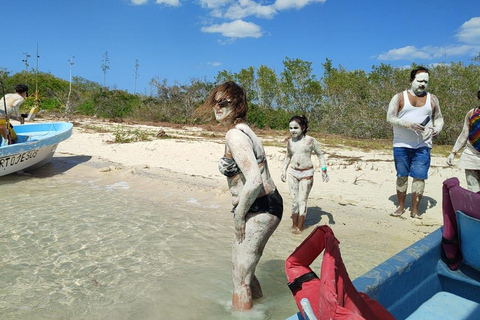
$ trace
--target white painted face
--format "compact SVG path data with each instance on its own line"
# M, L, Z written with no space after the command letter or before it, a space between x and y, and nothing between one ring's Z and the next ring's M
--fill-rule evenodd
M234 110L234 106L230 103L228 103L232 101L226 97L223 93L217 93L216 97L215 98L216 102L213 108L214 109L215 117L217 121L221 122L226 119L229 114Z
M415 79L411 82L411 90L417 95L421 95L425 92L428 85L429 78L429 74L426 72L420 72L415 75Z
M302 129L299 123L295 121L291 121L289 124L289 130L292 136L292 137L296 138L301 137L303 133L302 130Z

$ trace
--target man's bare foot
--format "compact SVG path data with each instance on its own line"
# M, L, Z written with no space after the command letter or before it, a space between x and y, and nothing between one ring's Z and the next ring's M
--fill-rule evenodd
M298 228L295 228L292 232L292 233L297 234L301 234L303 230L301 230L301 229L297 227Z
M389 215L395 217L400 217L405 211L405 209L403 208L397 208L397 210L396 210L392 213Z
M419 212L414 212L412 211L410 215L411 217L412 218L417 219L421 219L423 218L420 214Z
M293 213L292 214L291 216L292 220L292 227L290 228L295 229L299 228L298 227L298 216L299 216L297 212L297 214Z

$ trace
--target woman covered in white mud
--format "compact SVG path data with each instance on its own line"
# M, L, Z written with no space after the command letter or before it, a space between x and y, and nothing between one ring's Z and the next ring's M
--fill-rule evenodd
M283 201L275 186L269 171L263 146L260 140L248 125L246 121L248 109L245 90L234 82L228 81L213 89L202 108L200 109L213 108L216 120L229 127L226 137L224 156L219 161L219 171L226 176L232 199L233 208L232 210L235 229L232 254L233 272L233 287L232 306L238 310L247 310L252 308L253 300L263 296L260 284L255 275L256 267L262 255L266 243L279 224L283 213Z
M287 143L287 149L282 171L281 180L286 183L287 177L287 170L290 164L290 169L288 172L288 179L289 189L292 200L292 213L291 217L293 221L292 225L293 233L300 233L304 230L307 208L307 200L313 185L314 177L314 166L311 157L313 153L317 156L321 166L323 182L328 182L329 178L327 172L326 163L318 142L315 138L307 135L308 127L308 120L304 115L292 117L289 122L289 130L292 136Z
M454 146L450 154L447 159L447 165L452 166L456 154L465 147L461 155L458 167L463 168L464 169L468 188L471 191L476 192L480 192L480 106L479 106L468 111L465 117L462 131L458 137ZM480 86L476 97L480 100Z

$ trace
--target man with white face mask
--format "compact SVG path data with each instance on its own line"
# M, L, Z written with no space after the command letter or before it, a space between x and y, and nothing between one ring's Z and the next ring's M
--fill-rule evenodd
M393 151L395 166L397 173L396 188L398 200L398 208L390 215L400 217L405 211L405 203L408 186L408 176L413 177L412 188L412 196L411 217L421 219L421 214L418 209L425 187L425 181L428 177L428 170L430 166L430 153L432 146L432 140L441 130L444 123L437 97L426 91L429 80L428 68L419 67L411 71L410 78L411 88L395 95L390 102L387 114L387 121L393 125L394 134Z

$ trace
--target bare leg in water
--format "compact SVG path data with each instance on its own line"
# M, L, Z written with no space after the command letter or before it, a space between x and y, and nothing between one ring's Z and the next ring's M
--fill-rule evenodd
M233 281L234 287L232 299L232 305L234 309L241 310L247 310L252 308L253 304L252 300L263 296L260 283L255 276L255 269L263 253L263 251L268 240L277 227L280 222L279 218L271 214L265 213L260 213L256 214L247 214L245 239L242 243L238 243L234 237L232 256L233 272Z

